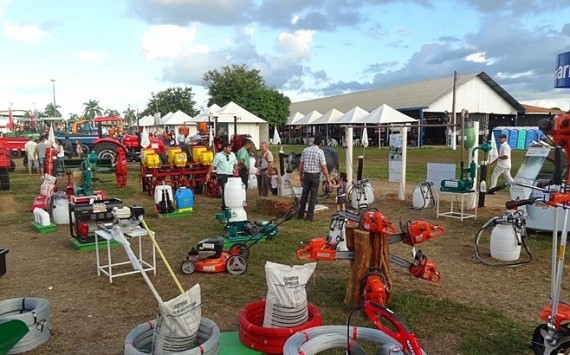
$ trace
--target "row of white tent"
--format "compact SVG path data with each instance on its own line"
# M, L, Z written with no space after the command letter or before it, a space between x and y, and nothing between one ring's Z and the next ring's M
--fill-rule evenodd
M144 117L139 120L139 126L176 126L197 124L199 122L207 122L215 117L217 117L219 123L226 123L234 122L234 116L238 118L240 123L265 123L267 122L233 102L231 102L223 107L213 104L205 110L193 117L179 110L174 113L170 112L160 118L160 123L155 122L155 118L150 115Z
M408 116L385 104L369 112L357 106L345 113L334 108L324 114L315 110L306 115L297 112L288 117L287 125L291 126L306 125L337 124L386 124L409 123L417 122L417 119Z

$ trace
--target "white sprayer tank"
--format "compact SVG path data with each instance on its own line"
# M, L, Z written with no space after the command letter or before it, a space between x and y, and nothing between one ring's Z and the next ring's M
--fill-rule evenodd
M431 202L431 193L428 185L424 184L418 184L413 192L412 199L412 203L414 208L419 209L427 208Z
M367 181L362 188L358 188L358 185L354 185L351 192L351 199L350 204L353 209L359 209L359 207L363 206L367 207L374 202L374 191L372 185Z
M42 226L48 226L51 224L50 220L50 216L48 212L43 209L37 207L33 209L34 221L38 224Z
M232 216L229 221L232 222L243 221L247 220L247 215L244 209L244 206L246 202L246 191L245 187L242 182L240 177L230 177L227 181L224 191L224 195L225 205L230 208L232 212Z
M67 196L64 192L57 192L51 196L51 209L52 219L55 224L70 224L69 217L69 202Z
M167 185L163 184L165 185L158 185L155 187L154 196L154 203L158 205L162 201L163 197L163 191L165 195L173 205L174 202L174 197L171 185Z
M502 261L515 261L519 259L521 251L521 246L518 241L515 231L511 223L502 223L496 225L491 232L490 243L490 253L492 258Z

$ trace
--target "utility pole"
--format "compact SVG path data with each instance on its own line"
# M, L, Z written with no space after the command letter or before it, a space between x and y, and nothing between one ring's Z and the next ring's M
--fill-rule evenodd
M53 108L52 117L56 117L55 116L57 110L56 107L56 103L55 86L55 79L51 79L52 84L53 100Z
M456 120L456 89L457 77L457 73L458 72L454 71L453 83L452 100L452 120L451 120L453 127L452 125L452 129L451 146L452 150L456 150L456 137L457 133Z

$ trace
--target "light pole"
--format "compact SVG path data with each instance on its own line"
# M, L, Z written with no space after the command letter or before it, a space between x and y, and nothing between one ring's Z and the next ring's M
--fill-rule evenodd
M56 111L56 104L55 87L55 79L51 79L52 84L53 100L53 108L52 117L55 117Z

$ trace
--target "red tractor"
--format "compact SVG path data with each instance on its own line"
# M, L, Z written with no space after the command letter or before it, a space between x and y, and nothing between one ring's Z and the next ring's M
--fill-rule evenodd
M9 190L10 188L9 172L14 170L15 166L14 162L11 159L10 154L10 150L1 143L0 144L0 190Z

